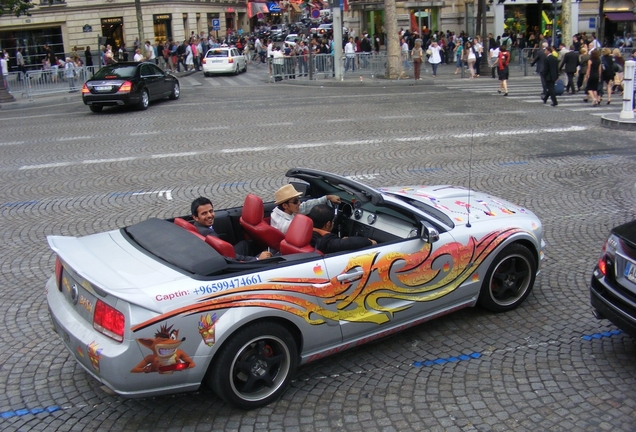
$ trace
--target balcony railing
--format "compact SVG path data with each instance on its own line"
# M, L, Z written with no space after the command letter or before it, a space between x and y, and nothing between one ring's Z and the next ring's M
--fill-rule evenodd
M39 6L49 6L60 5L64 5L66 4L66 0L40 0Z

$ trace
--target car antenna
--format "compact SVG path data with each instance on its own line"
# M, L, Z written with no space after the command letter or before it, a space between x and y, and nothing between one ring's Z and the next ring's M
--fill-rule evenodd
M469 174L468 193L468 197L466 206L467 214L467 220L466 227L471 228L470 219L470 210L471 188L472 166L473 147L474 139L474 128L471 134L470 152L469 161Z

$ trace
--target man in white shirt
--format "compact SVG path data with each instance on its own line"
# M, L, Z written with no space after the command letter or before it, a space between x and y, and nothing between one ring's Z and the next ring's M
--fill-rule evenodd
M319 204L326 204L328 201L335 204L340 203L340 198L335 195L327 195L320 198L308 200L301 203L299 197L303 193L297 191L291 184L287 184L279 189L275 194L275 203L277 207L271 212L271 226L279 230L284 233L286 233L293 218L298 213L307 215L313 207Z
M345 68L345 72L347 72L351 66L352 72L355 71L355 50L356 48L353 37L350 37L344 49L346 58Z
M268 40L267 51L267 56L269 64L269 71L270 77L272 74L272 62L274 47L273 41L272 40Z
M409 47L407 42L406 42L404 38L401 38L400 42L401 46L401 52L403 64L403 70L406 71L409 67Z
M2 73L4 84L4 86L7 92L11 91L10 90L8 80L8 73L9 75L8 66L8 55L2 55L0 58L0 72Z
M147 60L154 62L155 56L154 49L152 45L151 45L149 41L145 41L145 50L144 55Z

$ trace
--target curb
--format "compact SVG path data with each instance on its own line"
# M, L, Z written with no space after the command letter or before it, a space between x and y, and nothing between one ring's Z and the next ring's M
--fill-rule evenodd
M611 129L620 130L632 131L636 131L636 118L628 119L620 118L620 113L610 113L602 116L601 121L601 126Z

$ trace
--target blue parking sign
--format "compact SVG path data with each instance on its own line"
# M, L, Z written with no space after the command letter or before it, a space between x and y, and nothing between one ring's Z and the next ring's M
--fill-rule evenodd
M216 31L220 30L220 19L212 19L212 24L213 30L217 30Z

